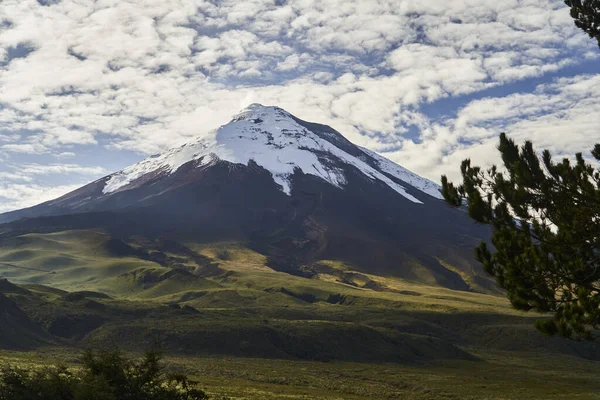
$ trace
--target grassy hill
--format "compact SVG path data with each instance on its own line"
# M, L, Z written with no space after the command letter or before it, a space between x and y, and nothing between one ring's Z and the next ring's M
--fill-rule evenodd
M115 346L137 353L158 343L171 357L174 365L198 376L215 395L251 398L337 398L478 399L595 398L600 389L593 376L599 372L600 346L544 337L532 328L536 316L515 312L500 295L446 289L428 284L428 280L411 280L367 274L337 260L320 260L304 267L300 276L271 270L265 257L239 242L181 243L137 237L122 240L94 230L22 235L0 241L0 277L0 301L11 305L11 323L0 321L0 345L2 357L27 362L33 360L48 362L57 359L72 362L73 348ZM577 392L577 397L560 397L563 389ZM7 350L14 349L37 349L32 352L11 353Z

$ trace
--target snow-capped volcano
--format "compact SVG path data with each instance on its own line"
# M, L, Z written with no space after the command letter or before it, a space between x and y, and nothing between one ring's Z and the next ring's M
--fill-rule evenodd
M447 206L442 200L438 185L409 171L378 154L353 144L329 126L304 121L279 108L252 104L211 134L147 159L89 184L55 200L31 208L0 215L0 236L36 232L48 232L79 229L98 229L120 238L137 237L186 243L240 242L267 257L269 266L277 270L311 277L323 268L322 260L343 261L354 270L383 275L392 275L429 284L437 284L456 289L481 288L492 283L481 277L471 249L489 232L471 222L465 213Z
M314 175L339 188L343 188L347 181L341 164L354 167L370 179L382 182L406 198L416 203L422 203L419 199L408 193L404 186L386 175L391 175L434 197L441 198L439 187L435 184L410 172L373 152L353 146L339 132L323 130L321 126L313 126L314 131L286 111L277 107L252 104L233 117L231 122L217 129L212 138L200 138L156 156L151 157L111 176L103 190L105 194L128 188L135 181L148 174L158 172L169 174L174 172L187 162L195 162L197 167L206 166L219 160L237 164L247 165L251 160L271 173L275 181L287 195L291 193L291 178L297 169L306 174ZM355 151L351 154L339 147L340 142Z

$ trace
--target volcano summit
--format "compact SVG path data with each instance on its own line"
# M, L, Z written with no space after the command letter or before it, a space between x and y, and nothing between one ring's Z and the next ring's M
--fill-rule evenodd
M206 243L225 241L243 242L251 249L265 255L271 268L303 276L318 275L321 260L339 260L362 272L388 275L454 289L488 291L493 285L479 269L472 256L473 245L488 234L484 229L473 224L463 211L451 209L443 203L438 185L413 173L373 152L355 145L329 126L304 121L277 107L252 104L233 117L229 123L218 128L210 138L200 138L145 160L87 185L55 200L30 208L0 215L4 234L97 228L123 239L137 235L153 238L166 238L184 243L190 241Z

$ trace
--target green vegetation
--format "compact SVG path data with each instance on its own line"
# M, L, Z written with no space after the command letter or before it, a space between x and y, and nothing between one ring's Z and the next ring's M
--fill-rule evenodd
M0 275L16 283L35 283L54 287L69 291L88 290L97 290L110 294L114 292L110 279L140 268L168 270L155 261L140 258L133 248L126 246L118 246L118 241L103 233L92 231L66 231L46 234L30 234L4 239L0 246Z
M597 40L600 47L600 0L565 0L565 3L571 8L570 13L575 21L576 26L585 32L592 38Z
M600 359L600 350L591 343L577 343L557 338L546 338L531 327L539 315L527 316L513 309L502 295L450 290L421 281L369 274L337 260L319 260L306 268L308 278L269 269L266 257L237 242L203 243L166 243L138 237L118 241L103 232L69 231L60 233L25 235L4 239L0 244L0 274L10 280L0 280L0 301L7 313L0 315L0 360L30 371L45 365L67 365L70 371L81 369L81 361L72 355L84 348L121 348L134 358L156 342L166 352L166 372L183 374L200 382L211 398L307 398L355 399L374 398L432 399L525 399L570 398L593 399L599 389L595 375L600 372L594 360ZM24 269L47 265L59 255L75 261L67 265L53 264L54 274ZM447 260L440 260L445 268L460 270Z
M343 399L348 400L379 399L432 400L442 399L457 400L573 400L597 400L600 387L597 378L600 368L596 362L573 357L559 357L541 354L517 354L510 352L486 352L477 353L477 361L461 360L443 360L418 364L404 363L389 363L319 362L257 358L189 356L169 356L164 361L169 373L184 374L201 383L202 389L212 399ZM34 366L53 364L59 362L76 369L81 365L79 360L73 360L69 351L55 348L42 348L35 352L27 353L0 352L0 362L8 363L29 370Z
M147 352L142 360L136 362L128 359L117 351L105 352L96 352L89 350L84 352L81 359L82 365L80 369L70 369L66 367L49 366L29 369L7 365L0 368L0 400L150 400L203 400L208 398L204 392L196 388L196 384L188 379L185 375L172 373L164 374L160 353L153 351Z
M476 255L486 271L495 277L499 286L505 289L513 307L519 310L553 314L553 319L536 320L536 328L550 336L558 334L563 337L593 340L600 336L600 239L600 171L586 161L580 152L574 165L566 158L560 163L553 162L550 152L544 150L541 160L529 140L520 148L502 132L498 149L502 156L504 170L500 170L494 165L486 171L472 165L468 158L461 165L463 183L457 187L442 176L442 194L447 202L456 208L467 204L469 216L478 222L491 225L493 229L492 250L483 241L476 250ZM600 43L600 0L565 0L576 26ZM600 161L600 144L596 144L592 152L595 161Z
M466 197L469 215L478 222L491 224L493 228L492 244L496 250L490 250L484 242L477 249L477 257L483 264L486 271L495 276L500 287L506 289L511 303L518 310L553 313L554 319L541 320L535 325L550 336L557 333L564 337L581 337L594 340L600 329L600 260L598 253L600 246L600 218L600 172L585 161L581 153L577 154L574 166L567 158L558 164L553 161L549 151L544 151L541 161L530 142L526 142L521 149L502 133L499 146L506 173L501 172L496 166L484 171L465 160L462 165L463 184L457 188L442 176L444 198L453 206L460 207ZM600 161L600 145L596 145L592 155Z

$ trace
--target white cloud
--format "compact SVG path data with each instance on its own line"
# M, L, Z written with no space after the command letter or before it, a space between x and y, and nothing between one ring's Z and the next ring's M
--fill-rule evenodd
M296 69L300 63L300 59L299 55L295 54L292 54L277 64L277 69L284 71L288 71L291 70Z
M0 212L4 212L29 207L47 201L54 199L78 188L78 185L43 186L35 184L10 184L0 183Z
M578 152L589 153L594 143L600 142L600 132L598 128L600 121L600 98L596 94L600 89L600 74L594 75L581 75L575 78L563 78L549 84L540 85L533 93L523 94L518 93L503 97L486 98L470 102L458 112L456 118L450 119L441 124L434 124L423 132L421 143L416 144L411 141L404 141L401 149L386 155L407 167L418 171L432 179L438 179L440 175L446 174L456 181L460 178L459 165L463 158L472 158L474 163L485 167L502 162L496 149L499 132L505 132L519 144L530 139L539 151L549 149L554 155L571 157Z
M38 146L31 144L22 143L20 144L12 144L2 145L2 149L9 151L20 153L34 154L38 154L45 153L46 149L42 146Z
M402 148L389 154L402 164L434 179L442 172L455 171L460 156L487 153L500 129L511 130L515 138L531 138L556 151L571 153L577 146L588 147L596 134L589 131L597 106L589 77L575 77L576 81L560 81L523 94L515 82L559 71L582 60L598 58L598 50L575 26L561 0L443 0L290 0L281 5L272 0L237 1L147 0L61 1L46 7L33 0L4 0L0 2L0 19L11 23L0 30L0 144L0 153L13 157L42 154L76 158L78 146L100 146L148 154L158 152L191 136L206 135L249 102L276 104L305 119L330 124L358 144L380 151ZM465 96L513 84L515 95L470 101L455 116L452 109L442 118L430 118L422 108L442 98L464 101ZM25 57L8 60L9 50L20 45L34 50ZM573 138L568 142L559 134L567 129Z
M74 173L86 175L97 175L106 174L107 170L99 166L88 167L90 166L82 166L75 164L33 164L25 164L18 167L20 173L27 176L35 175L56 174L69 174Z
M73 157L77 154L73 152L62 152L60 153L55 155L56 158L68 158Z

